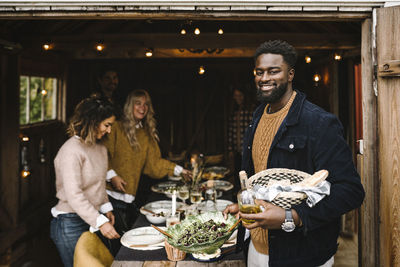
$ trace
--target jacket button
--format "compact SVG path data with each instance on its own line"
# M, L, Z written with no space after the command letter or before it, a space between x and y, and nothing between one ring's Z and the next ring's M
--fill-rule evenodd
M251 129L252 125L252 124L250 124L249 126Z
M250 151L251 147L250 146L247 147Z
M294 147L294 144L290 144L289 147L291 149L295 148Z

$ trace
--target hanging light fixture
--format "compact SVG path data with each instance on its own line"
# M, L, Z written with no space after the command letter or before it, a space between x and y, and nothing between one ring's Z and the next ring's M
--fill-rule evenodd
M307 55L305 57L305 61L307 64L311 63L311 57Z
M183 27L180 32L181 35L185 35L186 33L186 31Z
M223 29L221 27L218 31L218 34L221 35L224 33Z
M153 50L151 49L146 49L145 56L148 57L152 57L153 53Z
M42 96L48 95L46 94L48 93L46 89L42 89L41 92Z
M198 70L199 75L203 75L205 72L205 68L202 66L200 66Z
M321 74L320 76L317 72L316 74L314 74L313 78L314 82L319 83L317 82L321 81Z
M200 34L200 29L196 27L194 31L195 34L198 35Z

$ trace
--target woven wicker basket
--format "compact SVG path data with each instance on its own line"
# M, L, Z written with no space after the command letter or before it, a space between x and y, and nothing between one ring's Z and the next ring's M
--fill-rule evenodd
M167 242L167 240L165 240L165 249L167 254L167 258L171 261L180 261L184 259L185 259L187 253L174 247Z
M293 185L302 181L312 175L301 171L291 169L279 168L272 168L257 173L249 178L248 183L249 188L253 188L255 185L259 185L265 187L272 184L276 181L281 181L286 180L286 183ZM300 204L303 200L307 198L306 194L298 192L280 192L271 203L286 209L294 205Z

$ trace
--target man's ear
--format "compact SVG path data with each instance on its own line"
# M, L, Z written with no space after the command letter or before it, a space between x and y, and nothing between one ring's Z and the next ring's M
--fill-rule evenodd
M295 72L295 71L293 68L289 70L288 75L288 81L292 82L294 78Z

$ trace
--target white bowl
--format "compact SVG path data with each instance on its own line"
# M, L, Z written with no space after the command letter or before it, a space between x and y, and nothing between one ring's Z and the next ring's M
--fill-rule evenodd
M166 209L160 208L158 209L153 209L151 210L157 214L158 214L162 212L164 214L158 215L156 215L145 211L141 213L145 213L146 218L150 223L157 224L165 223L166 222L166 218L169 212L170 212L169 209Z

